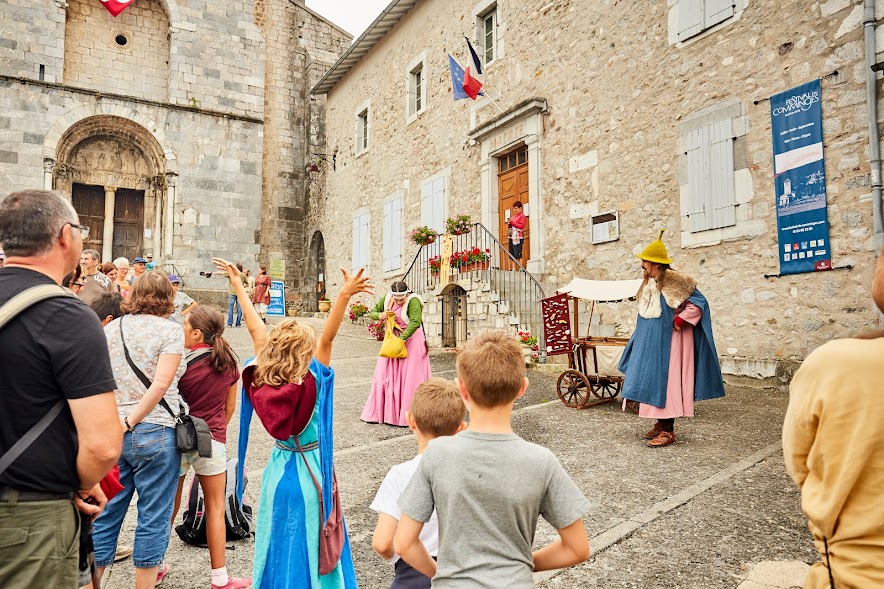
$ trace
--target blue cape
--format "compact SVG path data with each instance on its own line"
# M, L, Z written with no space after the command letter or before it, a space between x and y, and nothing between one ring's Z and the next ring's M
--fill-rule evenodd
M314 358L311 363L310 370L316 380L319 424L317 424L323 480L331 481L333 477L333 406L334 372L331 368L325 366ZM237 494L241 503L245 485L244 468L249 439L249 434L252 417L254 410L244 385L241 390L237 475ZM332 505L332 484L325 484L323 488L323 501L325 505ZM251 358L245 362L244 367L254 363L255 358Z
M624 351L618 369L626 376L621 394L622 398L649 404L661 408L665 407L673 329L674 313L661 294L662 316L655 319L648 319L638 316L637 326ZM693 330L694 339L695 383L694 396L696 401L718 398L725 395L720 366L714 342L709 305L704 296L696 288L688 300L699 307L703 313L700 322Z

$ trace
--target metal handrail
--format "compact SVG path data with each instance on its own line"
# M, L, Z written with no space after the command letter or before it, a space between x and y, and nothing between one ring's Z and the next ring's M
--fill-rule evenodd
M499 297L498 305L506 305L506 313L518 320L519 324L528 327L538 338L540 349L544 349L544 337L540 303L545 296L542 286L509 252L507 247L503 244L481 223L474 223L470 232L453 236L453 253L479 250L488 256L487 262L450 267L452 275L457 273L459 280L469 279L471 283L487 284L490 290ZM408 268L403 279L416 294L425 294L434 291L441 283L438 273L431 270L430 261L441 255L441 239L431 244L420 247ZM512 270L503 269L502 261L511 266Z

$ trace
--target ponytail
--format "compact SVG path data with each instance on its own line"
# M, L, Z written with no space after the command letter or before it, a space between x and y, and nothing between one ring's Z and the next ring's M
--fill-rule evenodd
M209 363L214 370L219 373L236 369L239 362L237 357L231 346L223 336L224 326L224 318L220 312L208 307L198 306L188 313L187 317L191 327L200 330L203 336L203 342L211 347L211 353L209 359Z

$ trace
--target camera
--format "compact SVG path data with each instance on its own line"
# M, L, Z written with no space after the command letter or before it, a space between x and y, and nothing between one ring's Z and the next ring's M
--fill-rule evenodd
M206 272L200 271L198 275L203 276L207 278L211 278L214 274L216 276L220 276L221 274L217 272L214 272L210 271Z

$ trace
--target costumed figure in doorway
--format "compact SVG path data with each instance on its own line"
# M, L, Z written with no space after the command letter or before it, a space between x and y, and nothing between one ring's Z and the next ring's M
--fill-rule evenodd
M619 369L625 376L622 395L625 404L639 402L639 417L657 419L655 426L643 436L651 447L662 447L675 443L674 420L679 417L694 417L694 401L718 398L725 395L720 366L713 338L710 310L707 301L697 288L695 279L670 268L671 261L662 240L662 229L659 238L638 254L644 274L644 282L637 296L639 310L636 328L623 353Z
M418 296L410 292L406 283L401 281L393 283L390 293L376 304L370 315L374 321L392 315L395 319L399 332L399 336L406 342L407 358L399 359L379 357L372 382L370 394L360 418L367 423L384 423L397 426L407 427L406 413L409 409L414 393L418 386L432 376L425 336L422 324L423 301Z

